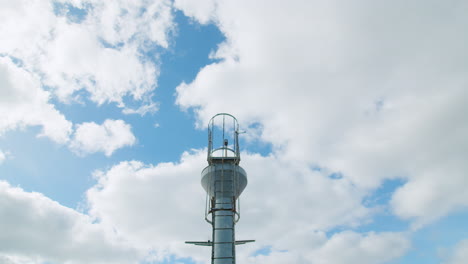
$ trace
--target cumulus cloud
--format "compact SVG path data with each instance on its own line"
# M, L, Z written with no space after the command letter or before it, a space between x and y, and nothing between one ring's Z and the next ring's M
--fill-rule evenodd
M360 188L374 191L385 179L404 178L407 184L396 192L391 204L396 215L406 219L414 219L416 226L422 226L456 209L467 206L464 194L468 184L465 173L468 169L466 161L468 141L465 136L468 131L467 112L467 50L468 38L463 37L468 21L465 15L468 5L462 1L450 6L434 1L416 1L409 4L405 1L348 3L308 1L292 1L286 5L280 1L264 1L253 3L245 1L213 1L195 9L192 2L179 0L174 5L200 23L215 22L227 38L212 56L220 60L201 69L193 82L180 84L177 88L177 103L182 109L193 108L201 125L217 112L230 112L247 125L260 124L259 139L272 144L274 153L295 162L301 161L342 175ZM433 182L442 183L442 188L433 188Z
M180 257L192 257L199 260L204 259L209 255L209 250L204 254L200 249L184 245L184 241L194 239L209 239L209 226L204 222L203 209L205 197L204 192L200 185L199 175L203 165L204 156L200 153L193 155L186 153L179 164L171 163L161 163L155 166L147 165L137 161L123 162L106 171L96 172L98 183L87 192L87 197L90 214L109 226L117 229L136 245L143 248L157 250L153 257L157 260L162 260L171 254L176 254Z
M0 136L8 131L29 126L39 126L42 128L39 136L47 137L59 143L66 143L72 130L72 125L49 101L51 96L49 92L43 90L38 77L34 74L18 66L9 58L0 57Z
M2 220L0 224L1 229L0 238L0 260L4 263L12 264L29 263L42 263L46 262L78 264L91 263L136 263L140 253L130 246L115 233L98 223L93 223L93 219L86 215L77 212L45 197L41 194L32 192L26 192L20 188L10 186L6 181L0 181L0 216Z
M46 75L45 84L54 87L59 98L65 101L69 100L78 90L85 89L90 95L90 99L98 104L109 102L115 102L124 107L123 97L128 95L139 101L145 94L154 89L156 74L156 70L151 63L139 61L138 46L125 46L119 49L107 48L103 47L98 38L93 31L78 24L68 24L64 23L56 28L57 36L47 47L46 53L41 59L41 67Z
M87 14L86 19L81 23L59 23L55 29L56 37L51 40L47 46L40 62L40 67L46 74L45 82L56 88L57 95L63 100L69 100L78 90L85 89L90 95L90 99L99 104L107 102L114 102L125 109L124 97L128 96L137 101L142 101L147 108L152 106L151 93L155 88L159 70L155 64L144 58L144 53L155 46L168 47L168 35L173 26L171 8L169 1L155 1L150 3L146 1L80 1Z
M192 0L175 0L175 5L179 7L183 7L185 14L192 17L196 17L200 23L205 24L215 19L214 14L215 16L216 1L210 0L190 1Z
M327 238L324 232L338 226L351 227L367 220L372 213L372 209L363 207L360 202L362 197L347 179L331 179L306 167L289 165L280 159L272 156L266 157L244 153L242 164L249 174L249 185L241 197L241 220L237 226L237 239L256 239L257 243L237 247L238 257L248 263L265 263L274 259L286 251L289 259L303 259L306 264L319 257L325 261L320 263L339 263L348 258L365 263L378 263L399 257L408 249L409 242L405 235L398 233L376 233L362 234L346 231ZM206 163L205 151L194 151L183 155L179 163L162 163L155 165L146 165L137 161L123 162L106 171L96 172L98 183L86 193L90 214L98 219L104 224L116 229L130 241L142 249L154 250L154 259L161 260L173 254L179 257L189 257L201 263L206 263L209 259L209 248L201 248L183 244L186 240L210 240L210 226L204 220L204 212L205 194L200 184L200 173ZM265 247L272 247L274 253L269 257L253 256L256 251ZM347 251L342 250L349 247Z
M0 55L19 59L24 67L41 75L41 80L63 103L89 99L97 104L114 103L120 108L127 109L125 100L132 100L144 108L150 108L155 111L154 104L151 100L152 92L157 86L156 80L159 74L158 66L144 57L156 47L168 48L169 36L174 27L170 1L116 1L82 0L40 1L23 0L12 2L1 2L0 7L0 32L5 37L0 46ZM82 12L80 19L73 12ZM145 113L140 109L139 113Z
M70 143L70 149L81 155L99 152L104 152L106 156L110 156L118 149L127 146L131 146L137 141L131 130L131 126L122 120L115 120L107 119L100 125L93 122L87 122L77 125L71 142Z
M4 152L1 150L0 151L0 164L4 162L4 161L7 157L8 153Z
M373 233L361 234L350 231L345 231L333 235L329 239L322 233L309 234L309 240L298 242L298 247L288 250L278 250L273 249L271 253L266 255L250 256L245 258L244 262L249 263L283 263L287 262L298 263L328 264L351 263L356 263L373 264L384 263L402 256L410 248L410 243L408 239L404 234L398 233ZM300 242L308 242L309 244L301 244Z
M115 103L126 114L143 114L156 112L158 107L152 98L159 73L157 62L158 53L154 51L155 47L168 48L169 38L174 28L171 1L120 1L76 0L44 1L20 0L18 1L1 1L0 6L0 33L3 37L0 46L0 136L7 131L30 126L41 126L42 132L38 135L48 137L57 142L63 144L67 143L72 132L72 123L50 103L53 98L63 103L81 102L89 100L99 105L105 103ZM105 148L107 156L120 145ZM74 146L83 147L85 143L75 140ZM152 60L148 59L148 54L152 54Z
M6 255L0 254L0 263L5 264L34 264L39 263L39 258L29 258L20 256Z
M331 237L329 241L315 253L312 253L312 259L315 259L317 263L329 264L349 262L356 263L385 263L401 256L410 248L410 241L401 233L371 233L363 235L355 232L342 232Z
M453 254L450 256L448 261L444 262L444 264L460 264L467 263L468 259L468 240L461 240L455 247L453 251Z

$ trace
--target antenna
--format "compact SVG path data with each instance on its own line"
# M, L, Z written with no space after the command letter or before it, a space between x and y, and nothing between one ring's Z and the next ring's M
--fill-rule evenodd
M187 241L184 243L202 246L212 246L211 264L235 264L235 246L245 244L256 240L235 240L235 224L240 220L240 207L239 196L247 185L247 175L244 169L239 166L240 161L239 140L238 142L239 128L237 120L234 116L226 113L219 113L211 118L208 125L208 152L207 157L208 165L201 173L202 178L201 183L207 194L205 209L205 220L212 225L212 240L200 242L194 241Z

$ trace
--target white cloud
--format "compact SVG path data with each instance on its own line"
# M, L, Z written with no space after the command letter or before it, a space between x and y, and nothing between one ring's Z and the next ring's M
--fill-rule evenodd
M131 126L122 120L116 120L106 119L101 126L93 122L89 122L78 124L72 140L69 145L71 150L81 155L84 155L97 152L104 152L106 156L111 156L113 152L120 148L127 146L131 146L137 141L131 130Z
M316 254L312 254L312 259L318 260L317 263L330 264L335 264L347 262L354 263L365 263L369 264L374 263L385 263L401 256L410 248L410 244L408 240L403 234L397 233L371 233L364 235L352 232L342 232L331 237L330 239Z
M54 94L63 102L70 102L87 98L98 104L114 103L126 110L126 100L151 106L152 91L156 88L159 70L157 65L145 58L145 54L158 46L166 49L169 44L168 38L174 27L170 1L101 1L97 0L55 1L40 1L22 0L9 3L4 1L0 4L0 33L5 41L0 42L0 54L20 59L25 68L41 75L43 84L51 87ZM81 22L69 18L74 15L68 11L54 13L54 8L58 5L72 5L83 10L86 14ZM156 58L158 53L153 53Z
M123 97L127 95L138 101L154 89L157 73L155 67L149 62L141 62L138 46L129 44L119 49L103 47L94 31L79 24L69 24L63 23L55 29L58 36L46 47L46 53L41 58L41 68L45 75L45 83L55 88L55 92L61 100L67 101L78 91L84 88L90 95L90 99L99 104L107 102L115 102L124 107Z
M245 125L261 123L260 140L272 143L275 155L297 162L301 161L340 173L359 187L372 190L379 186L384 179L403 178L408 182L393 197L392 205L398 217L415 219L415 226L420 226L461 207L467 208L466 197L461 195L468 185L465 175L468 168L464 159L468 154L468 124L464 113L468 112L467 74L468 39L464 34L468 21L465 14L468 4L460 2L448 6L437 2L416 1L409 4L405 1L348 3L305 1L292 1L286 5L280 1L217 1L216 5L209 4L202 10L195 9L191 1L176 1L176 6L186 14L203 23L210 19L217 24L227 38L213 55L222 60L202 68L192 83L182 83L177 89L177 103L183 108L194 108L200 123L205 123L214 113L227 112L235 115ZM443 183L443 188L432 188L431 182Z
M13 156L11 152L7 150L1 150L0 148L0 166L5 160L10 159L14 158L13 157Z
M99 35L103 36L104 40L112 44L125 43L136 41L143 45L147 48L154 44L168 48L168 35L173 28L171 2L167 0L155 1L144 1L146 0L130 1L120 0L111 2L96 0L92 0L88 1L84 0L83 3L91 3L94 9L91 12L90 16L97 24L97 28ZM152 41L145 43L142 41Z
M244 153L242 165L249 174L249 184L241 197L241 219L236 228L236 239L257 239L256 243L237 247L238 257L250 263L262 263L273 258L251 257L254 252L266 246L272 246L275 252L272 256L280 255L285 250L309 263L318 256L328 263L342 263L342 260L348 258L365 263L378 263L399 257L408 249L409 242L405 235L398 233L376 233L362 234L346 231L327 238L323 232L338 226L350 227L365 223L372 214L372 210L361 205L362 196L347 179L331 179L320 173L300 164L292 165L276 157L265 157ZM206 163L204 150L182 155L180 163L161 163L157 165L146 165L137 161L123 162L106 171L95 173L99 183L88 191L87 196L90 214L117 231L141 249L154 250L154 257L159 261L172 254L178 257L190 257L202 263L209 261L210 249L185 245L185 240L211 240L211 227L204 220L204 210L205 194L200 184L200 173ZM349 247L349 251L342 251L345 246Z
M94 223L90 217L63 206L45 197L41 194L32 192L26 192L20 188L10 186L6 181L0 181L0 216L2 220L0 224L0 260L4 263L42 263L46 262L78 264L91 263L135 263L140 253L131 247L123 240L110 230L105 228L102 224Z
M0 136L8 131L28 126L41 126L42 130L39 135L47 137L59 143L66 143L72 130L72 125L60 112L56 110L53 104L49 103L50 97L50 93L43 90L39 81L35 74L17 66L8 58L0 57Z
M142 248L156 250L155 259L160 260L172 253L176 253L180 257L193 257L199 260L209 255L209 251L202 254L199 248L195 248L185 245L184 241L188 240L209 238L209 226L203 221L203 206L205 197L204 192L199 182L199 174L203 166L204 155L200 154L193 155L184 154L180 164L166 163L161 163L155 166L148 166L136 161L121 163L104 172L97 173L98 184L87 192L90 214L99 219L105 224L115 228L136 245Z
M136 113L141 115L157 112L157 104L152 101L153 92L156 87L159 70L157 65L144 55L150 51L156 59L158 54L152 51L156 46L166 48L169 44L169 37L174 28L171 1L120 1L78 0L44 1L20 0L18 1L1 1L0 6L0 34L2 38L0 45L0 136L7 131L30 126L39 126L43 128L39 136L46 136L59 143L67 143L72 130L72 125L55 107L50 101L54 97L65 103L81 101L86 97L97 104L114 103L127 114ZM80 22L70 18L73 14L69 11L67 5L71 5L81 9L86 14ZM110 155L119 145L105 147L106 154ZM65 11L57 12L57 5L64 5ZM132 108L126 105L131 101ZM82 146L75 142L75 146Z
M40 262L40 258L30 258L14 255L16 256L10 255L4 255L0 254L0 263L5 264L39 264Z
M444 264L463 264L468 262L468 240L461 240L455 247L453 253L450 257L448 261L444 262Z
M175 0L173 4L177 7L183 7L185 12L187 16L196 17L200 23L204 24L216 19L214 16L215 15L214 11L216 7L217 1L209 0L201 0L197 1L185 0Z
M267 255L250 256L250 257L241 256L244 263L287 263L285 262L298 263L329 264L352 263L379 264L388 262L402 256L410 247L410 242L404 234L398 233L373 233L361 234L350 231L346 231L335 234L328 239L323 233L310 233L307 240L301 240L297 241L298 247L288 250L272 249L271 253ZM305 238L304 234L301 238Z
M3 162L6 158L7 157L7 153L6 153L1 150L0 151L0 164L3 163Z
M158 106L156 103L152 102L150 102L150 103L143 105L136 109L134 109L127 107L121 111L125 114L138 114L142 116L143 116L148 113L156 113L154 112L158 111Z
M413 228L419 228L432 221L436 220L453 211L458 211L467 207L468 203L467 184L466 173L459 170L464 167L460 166L452 169L449 168L442 170L435 168L434 171L424 171L416 177L397 190L392 198L391 203L394 209L395 214L404 219L414 219ZM449 175L448 179L441 175Z
M20 1L4 1L0 2L0 33L2 36L2 41L0 44L0 54L4 55L6 54L24 60L36 60L40 52L38 48L46 44L52 33L54 27L57 22L53 12L52 1L18 0Z

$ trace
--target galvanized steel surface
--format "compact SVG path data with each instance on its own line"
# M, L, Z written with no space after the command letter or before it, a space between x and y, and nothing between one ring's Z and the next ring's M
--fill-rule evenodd
M223 182L223 188L229 190L227 189L232 189L231 195L235 196L235 198L238 198L247 185L247 175L245 171L242 167L228 163L224 163L220 164L215 163L214 165L208 166L203 170L201 174L202 178L201 183L203 187L210 197L215 197L215 191L214 184L220 184ZM215 171L219 171L218 177L214 176L216 175ZM222 177L225 177L225 181L222 182ZM221 190L222 188L217 188Z
M201 173L202 178L201 183L207 194L207 200L205 214L205 218L212 226L212 241L202 242L190 241L186 243L204 246L212 246L212 264L235 264L235 245L251 242L255 240L249 240L235 241L235 225L240 217L238 198L245 188L247 184L247 175L244 169L239 166L240 158L240 153L238 140L239 128L236 118L228 114L222 113L214 116L210 121L208 127L208 165ZM211 220L208 218L211 214Z

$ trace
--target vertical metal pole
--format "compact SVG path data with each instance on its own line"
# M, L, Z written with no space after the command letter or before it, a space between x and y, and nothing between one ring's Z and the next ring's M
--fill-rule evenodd
M207 192L206 203L205 220L212 225L212 241L186 241L187 244L212 247L211 264L235 264L235 246L255 241L253 240L235 240L235 225L240 217L239 209L240 203L236 206L239 196L247 185L247 174L239 165L240 157L239 142L238 138L239 130L239 126L236 119L232 115L222 113L214 116L210 121L208 125L208 166L202 172L202 186ZM215 132L216 128L215 117L223 115L222 124L222 147L213 149L213 144L220 143L215 138ZM232 135L226 131L226 116L232 117L233 121L232 133L233 138L231 143L233 147L229 148L228 138ZM221 155L215 154L218 150L224 151ZM233 152L231 156L226 153ZM211 213L211 221L208 219Z

